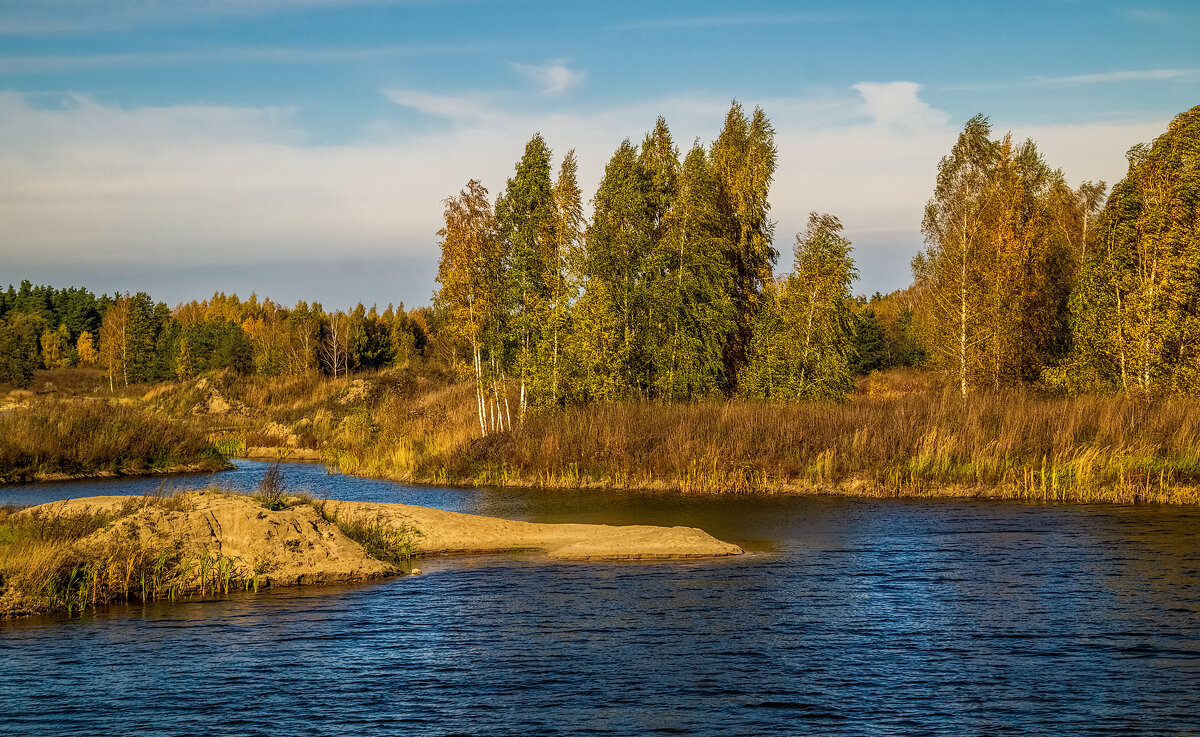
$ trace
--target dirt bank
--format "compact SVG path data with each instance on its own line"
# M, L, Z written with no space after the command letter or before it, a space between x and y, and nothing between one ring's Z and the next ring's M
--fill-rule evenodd
M80 541L83 550L109 551L136 548L147 550L176 549L190 559L229 560L238 578L257 578L258 585L275 586L365 580L391 574L393 567L366 554L362 546L342 533L337 526L321 517L313 507L303 504L279 510L267 510L253 497L214 491L197 491L162 500L124 496L90 497L41 505L24 510L21 514L66 517L87 513L105 512L116 515L114 521Z

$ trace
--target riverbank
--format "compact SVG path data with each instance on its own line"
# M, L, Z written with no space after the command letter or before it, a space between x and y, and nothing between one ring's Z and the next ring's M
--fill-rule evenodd
M185 421L173 419L141 406L115 403L93 398L68 399L50 396L33 398L0 413L0 484L132 475L211 472L229 469L231 465L202 431Z
M233 494L211 488L167 497L86 497L0 513L0 617L48 611L73 611L121 601L146 601L274 587L369 580L406 573L414 556L530 550L541 550L551 558L600 560L693 558L741 554L741 549L693 528L531 523L447 512L410 505L340 501L315 501L307 497L285 495L269 485L258 495Z
M901 368L862 379L845 402L774 402L718 399L688 404L632 402L532 410L512 430L481 437L471 388L434 366L418 365L336 379L316 375L284 378L212 374L185 381L124 389L110 399L167 419L210 442L226 456L323 461L332 471L359 476L433 485L647 490L710 494L747 493L836 494L873 497L980 497L1043 501L1200 504L1200 402L1184 397L1063 396L1028 389L963 398L943 387L937 374ZM59 388L72 382L42 382Z

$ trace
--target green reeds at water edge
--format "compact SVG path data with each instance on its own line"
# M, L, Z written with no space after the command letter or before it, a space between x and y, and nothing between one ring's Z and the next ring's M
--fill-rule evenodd
M120 602L146 602L175 599L182 595L217 595L239 590L258 590L261 577L248 570L240 559L203 552L184 555L175 547L158 548L116 549L98 556L67 556L51 570L43 585L31 587L40 602L39 609L79 612L89 607Z
M333 524L348 538L362 545L367 554L378 560L395 565L409 562L419 554L419 542L424 534L414 526L376 518L345 518L330 509L322 500L305 499L324 520Z
M0 585L5 601L0 602L0 611L9 614L43 611L81 612L86 608L120 602L145 602L174 599L183 595L217 595L239 590L256 590L264 580L265 567L205 550L185 551L182 540L153 544L125 538L102 543L84 540L94 532L108 528L115 521L158 499L133 499L115 510L81 511L67 516L34 510L20 515L13 509L0 510Z

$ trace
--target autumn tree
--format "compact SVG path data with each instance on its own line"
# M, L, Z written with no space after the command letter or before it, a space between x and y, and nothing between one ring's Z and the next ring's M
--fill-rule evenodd
M1086 182L1077 190L1069 188L1061 171L1050 169L1031 140L1016 145L1009 135L992 141L988 120L980 115L969 120L950 154L941 160L935 194L927 206L923 226L927 247L912 263L936 364L951 376L962 397L977 386L993 389L1044 378L1048 369L1062 361L1069 347L1068 308L1097 204L1105 185Z
M921 291L933 334L931 340L938 365L950 375L962 396L966 396L983 364L981 348L987 338L987 305L983 283L986 277L982 253L988 247L986 225L996 194L990 178L997 146L990 138L990 124L984 116L978 115L968 121L949 155L940 160L935 194L926 207L922 229L928 247L913 260L914 278Z
M65 324L61 324L58 329L52 330L48 328L42 332L40 338L42 365L48 369L61 368L69 364L69 357L70 337L68 328Z
M850 365L852 356L850 301L850 285L857 276L849 242L842 234L842 225L836 217L813 212L806 233L796 236L794 272L767 292L767 299L756 319L750 347L744 391L752 396L791 398L841 398L854 387Z
M84 331L79 335L76 345L76 353L79 366L90 367L96 365L99 357L95 345L92 333L88 331Z
M127 386L129 382L128 370L131 324L131 299L127 293L115 298L105 311L100 329L100 361L105 370L111 391L115 390L115 386L118 380Z
M723 254L733 274L731 295L736 315L736 330L729 334L725 348L725 378L730 392L738 386L738 371L744 365L763 286L770 281L778 254L772 244L774 224L768 219L770 207L768 197L776 166L777 155L773 128L760 107L748 118L735 100L728 112L723 130L711 146L710 160L716 183L716 197L721 218Z
M1068 366L1068 383L1076 390L1117 390L1125 393L1200 392L1200 190L1200 105L1176 116L1165 133L1152 143L1135 146L1128 154L1129 167L1126 177L1114 187L1095 226L1094 241L1088 246L1072 307L1073 358Z
M334 379L349 372L353 323L351 316L339 310L325 315L321 323L321 330L318 345L318 352L322 366Z
M500 237L497 220L488 201L488 191L476 180L471 180L458 196L445 199L444 226L438 233L442 240L437 280L440 286L434 297L435 306L447 315L447 328L454 338L468 347L469 358L461 364L475 380L478 420L483 435L511 427L511 415L507 407L507 392L503 390L505 288L508 283L503 243Z

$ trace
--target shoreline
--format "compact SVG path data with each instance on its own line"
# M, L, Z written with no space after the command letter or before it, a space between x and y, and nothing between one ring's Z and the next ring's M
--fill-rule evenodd
M6 513L0 520L6 529L0 553L0 618L55 611L75 611L118 602L168 600L195 594L227 594L231 591L371 580L410 573L412 558L536 550L553 560L676 560L743 555L741 547L719 540L698 528L675 526L534 523L444 511L420 506L377 502L319 501L300 496L240 494L209 488L167 497L109 496L87 497L45 503Z
M504 475L503 483L487 477L481 484L479 477L447 479L436 476L416 478L386 474L375 475L337 471L341 475L435 488L476 488L614 491L629 491L682 495L742 496L773 495L802 496L832 496L869 499L968 499L1041 503L1090 504L1157 504L1175 506L1195 506L1200 504L1200 486L1160 485L1152 478L1140 479L1123 487L1091 489L1084 496L1077 487L1057 486L1054 481L1034 479L1023 484L962 484L902 483L891 487L857 478L834 483L807 483L766 479L758 484L746 484L742 478L722 489L710 482L691 488L677 481L618 479L579 479L566 483ZM127 469L74 474L54 473L37 474L32 480L0 480L0 487L48 482L111 478L223 472L235 469L234 461L242 459L260 462L323 463L324 453L308 449L293 449L281 453L275 446L251 447L246 453L230 458L220 468L208 463L177 465L161 469Z
M101 469L76 473L54 472L39 472L23 478L8 478L0 477L0 488L7 486L66 481L128 477L143 477L177 475L203 473L215 473L223 471L234 470L235 466L228 459L223 463L206 462L191 464L178 464L166 467L145 469L129 468L115 470Z

